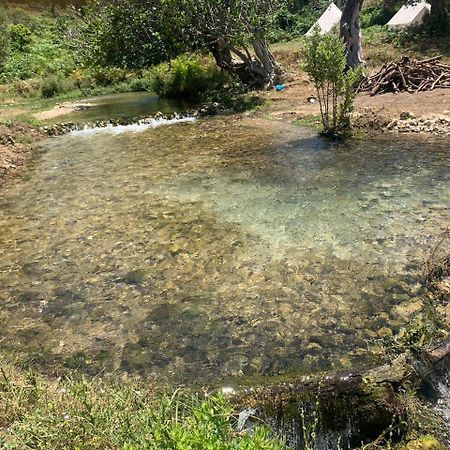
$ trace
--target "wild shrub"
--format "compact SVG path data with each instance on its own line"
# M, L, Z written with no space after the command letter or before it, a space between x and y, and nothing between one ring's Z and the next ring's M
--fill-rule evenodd
M129 71L125 69L114 67L95 67L89 70L89 75L92 80L96 85L105 86L109 86L126 81Z
M11 45L13 51L18 51L20 52L25 50L27 46L32 43L33 35L30 29L25 25L21 23L16 24L12 24L9 29L9 33Z
M36 97L41 95L42 91L42 80L37 78L33 79L23 80L18 80L14 82L10 88L10 92L17 95L24 97Z
M208 61L202 60L198 57L184 55L172 60L168 63L163 63L153 68L150 72L149 87L160 96L167 97L185 97L189 98L196 97L200 94L208 90L217 88L221 82L221 75L216 66Z
M340 38L333 34L321 36L317 30L307 41L304 68L315 84L319 101L324 135L331 136L344 136L350 132L350 113L352 112L355 94L355 86L362 76L362 68L358 67L351 69L346 68L346 57L344 44Z
M73 84L67 79L61 78L56 75L52 74L45 77L42 81L41 93L42 97L47 98L51 98L56 96L62 94L66 93L73 89Z
M362 10L360 17L361 27L365 29L374 26L382 26L386 24L390 20L397 10L395 3L381 2L368 3Z

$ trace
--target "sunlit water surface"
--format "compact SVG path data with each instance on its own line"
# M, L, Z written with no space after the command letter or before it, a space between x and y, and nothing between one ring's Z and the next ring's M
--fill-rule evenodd
M152 116L160 112L166 114L170 114L177 111L186 111L195 107L196 103L187 101L180 99L170 99L158 97L155 93L149 92L135 92L100 96L90 98L77 102L81 106L85 105L85 109L82 109L63 116L58 116L48 121L48 123L69 122L81 123L85 122L106 120L113 119L128 119L138 117Z
M421 265L433 241L449 223L450 183L448 140L429 137L425 140L390 136L338 145L325 142L310 131L285 125L223 119L153 128L140 133L68 135L43 142L40 153L24 177L0 192L0 346L14 348L42 368L74 367L94 374L100 370L143 375L158 382L211 384L232 377L305 373L309 371L350 367L372 361L371 341L406 323L402 311L419 299Z

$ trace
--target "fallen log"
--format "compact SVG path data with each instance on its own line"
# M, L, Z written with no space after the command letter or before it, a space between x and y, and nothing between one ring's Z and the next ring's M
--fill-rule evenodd
M422 352L422 360L431 368L435 366L441 362L450 355L450 336L447 339L440 343L436 346L431 348L432 349L427 349Z
M295 449L305 448L305 430L314 425L314 434L326 436L332 445L352 448L378 439L388 430L396 429L400 440L404 419L405 410L398 394L401 388L408 382L420 384L427 381L425 377L431 373L434 367L450 359L450 338L432 348L423 351L422 357L427 369L422 369L423 364L403 354L390 363L370 368L302 378L246 390L233 396L232 401L235 405L250 413L248 427L261 420L269 424L289 441L289 445Z

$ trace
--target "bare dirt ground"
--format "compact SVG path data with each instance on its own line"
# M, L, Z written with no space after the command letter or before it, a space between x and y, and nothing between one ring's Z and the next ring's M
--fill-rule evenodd
M409 112L418 117L427 117L433 115L437 115L450 117L450 89L436 89L432 91L422 92L414 94L406 93L377 95L372 97L365 93L358 94L355 100L355 112L364 113L369 109L375 113L389 120L399 119L401 112ZM265 94L272 116L276 118L284 118L293 120L300 119L321 114L318 102L310 103L309 99L316 96L314 87L305 74L296 73L292 78L290 82L286 83L286 89L280 93L274 92L269 92Z
M84 103L78 102L70 101L59 104L55 105L52 109L45 111L40 112L33 115L34 118L44 121L49 120L72 113L76 111L81 107L85 108L90 106L90 104L83 102Z
M34 128L23 124L13 123L10 125L0 125L0 187L7 180L16 174L27 163L31 156L32 152L31 143L39 140L42 136L40 132Z

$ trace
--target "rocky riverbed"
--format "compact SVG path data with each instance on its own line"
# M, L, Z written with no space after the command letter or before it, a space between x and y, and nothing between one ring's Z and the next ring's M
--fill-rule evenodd
M388 124L387 129L392 132L407 133L407 132L416 133L432 133L436 135L450 135L450 118L448 117L438 115L436 116L428 116L417 118L414 114L407 112L403 112L398 120L393 120Z

